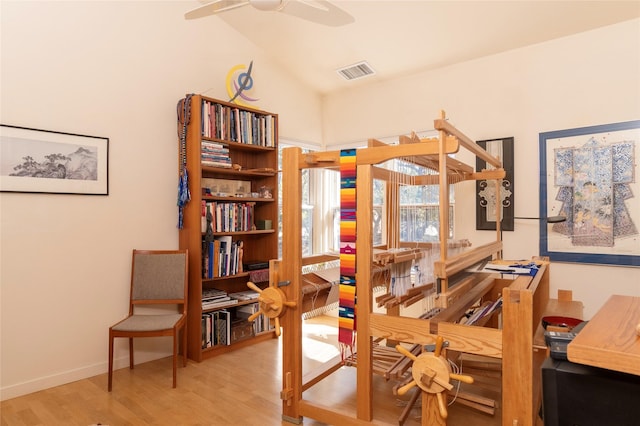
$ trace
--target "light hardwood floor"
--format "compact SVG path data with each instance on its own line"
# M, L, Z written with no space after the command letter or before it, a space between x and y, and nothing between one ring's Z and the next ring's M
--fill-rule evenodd
M240 350L218 356L200 363L189 361L186 368L179 367L177 389L171 388L171 357L137 365L133 371L127 368L114 371L113 392L107 392L107 373L5 401L0 404L2 426L27 426L46 425L85 426L98 424L114 426L127 425L292 425L281 421L281 346L276 338ZM305 398L352 412L355 398L355 368L343 366L340 370L305 393ZM305 323L304 360L305 371L336 355L337 330L322 319ZM392 395L391 389L394 383L375 377L375 421L396 424L406 400ZM499 424L499 419L455 404L449 408L449 425L488 425ZM416 406L404 425L420 426L420 409ZM303 425L320 426L319 422L305 418Z

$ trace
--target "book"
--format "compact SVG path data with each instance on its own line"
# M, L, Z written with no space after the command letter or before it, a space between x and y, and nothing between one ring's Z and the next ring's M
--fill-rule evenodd
M203 166L213 167L226 168L231 168L232 166L231 162L225 163L227 162L223 162L215 161L216 162L210 161L203 161L205 160L201 161L201 162Z
M269 267L269 262L267 261L253 261L249 262L245 262L243 266L244 270L251 271L255 270L268 269Z
M257 300L259 296L259 293L255 291L251 290L247 290L245 291L230 293L229 292L229 297L244 301L249 300Z
M229 345L231 342L230 334L231 320L230 312L225 310L221 310L214 313L215 321L215 341L217 345Z
M206 310L225 307L230 306L236 305L238 304L238 300L229 298L228 300L217 301L207 302L202 302L202 309L206 309Z
M231 236L217 236L214 241L219 241L220 247L219 252L220 254L219 259L220 263L219 268L219 276L227 276L232 275L229 270L230 262L231 246L233 241Z
M224 297L228 296L226 292L222 290L214 288L204 288L202 291L202 297L203 301L206 297L208 299L213 298Z
M203 304L208 303L215 303L220 302L229 301L232 299L231 296L226 295L224 296L219 296L208 298L203 298L202 301Z

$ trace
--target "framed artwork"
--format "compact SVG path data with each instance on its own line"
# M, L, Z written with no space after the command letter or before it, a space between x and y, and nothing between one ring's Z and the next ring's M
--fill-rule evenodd
M495 182L483 180L476 181L476 230L496 230L496 202L499 202L501 209L501 230L506 231L514 231L514 137L505 138L479 141L476 143L483 148L491 155L498 158L502 161L506 176L501 182L500 200L497 200ZM485 161L477 157L476 160L476 171L480 171L488 168Z
M11 192L108 195L108 160L109 138L90 136L5 125L0 125L0 192Z
M566 222L549 224L545 221L540 221L540 254L556 261L632 266L640 266L640 185L638 181L638 165L640 146L640 120L541 133L539 137L540 149L540 216L544 217L557 215L566 217Z

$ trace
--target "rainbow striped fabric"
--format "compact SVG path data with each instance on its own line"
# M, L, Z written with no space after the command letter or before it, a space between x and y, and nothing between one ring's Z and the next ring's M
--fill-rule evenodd
M356 149L345 149L340 152L340 171L341 175L340 196L341 211L340 230L340 268L339 301L339 333L338 340L342 348L343 360L347 348L352 351L355 341L356 319L356 189Z

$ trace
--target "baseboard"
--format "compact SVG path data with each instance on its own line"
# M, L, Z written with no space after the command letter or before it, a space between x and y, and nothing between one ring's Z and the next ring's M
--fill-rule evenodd
M7 400L39 391L100 375L108 373L108 366L106 361L101 363L90 365L76 369L70 370L20 383L0 388L0 401ZM164 354L152 353L154 354L136 352L136 365L166 357L171 355L171 353ZM129 361L128 354L123 357L114 359L114 370L129 367Z

